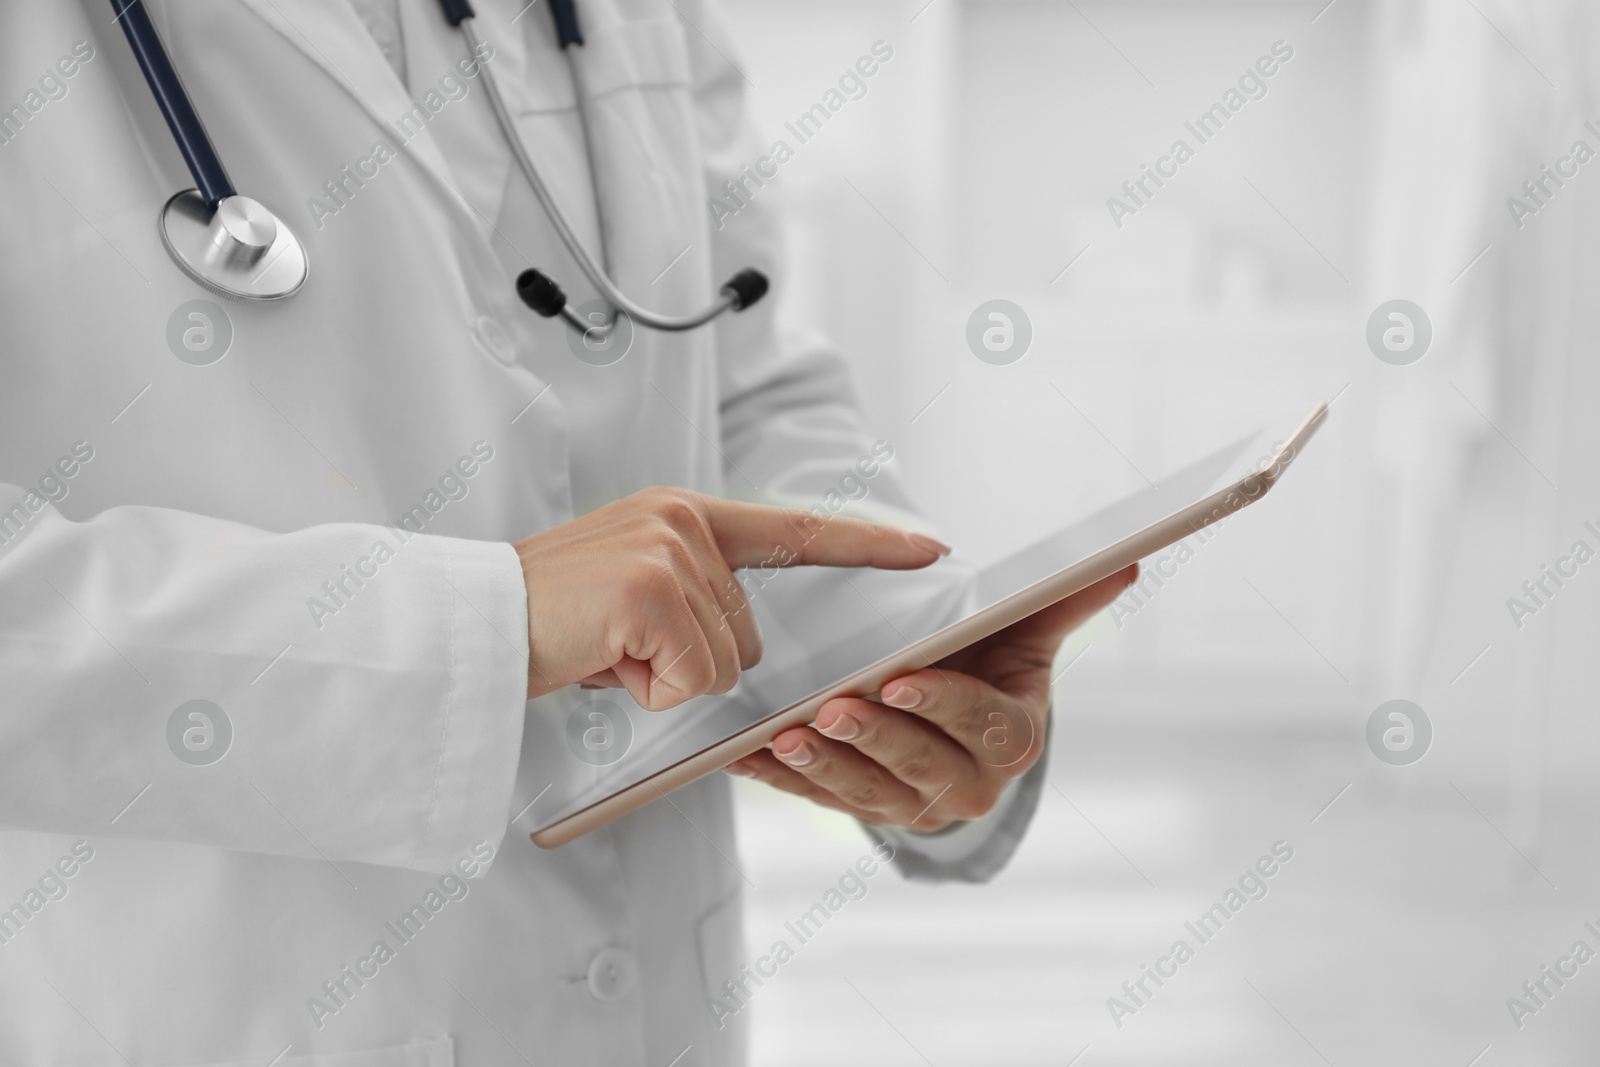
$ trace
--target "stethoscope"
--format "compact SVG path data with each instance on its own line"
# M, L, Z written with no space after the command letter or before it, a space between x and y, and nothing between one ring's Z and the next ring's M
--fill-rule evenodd
M257 201L236 192L141 0L110 0L138 62L197 186L175 194L164 206L159 220L163 242L174 262L196 282L224 296L253 301L279 300L294 295L305 283L310 268L306 250L287 223ZM590 282L616 310L638 324L662 331L687 331L708 323L727 311L741 311L759 301L768 289L768 279L753 267L739 271L722 286L717 301L692 315L672 316L650 312L627 297L582 244L523 144L488 64L479 64L479 73L501 130L558 236ZM558 316L591 339L606 337L619 319L615 313L601 323L584 318L569 303L560 286L537 268L524 271L516 280L517 293L530 308L546 318ZM549 0L561 51L584 43L573 0ZM481 54L470 0L440 0L447 20L461 31L472 56ZM581 118L584 101L580 85L577 95ZM575 82L579 72L569 57Z

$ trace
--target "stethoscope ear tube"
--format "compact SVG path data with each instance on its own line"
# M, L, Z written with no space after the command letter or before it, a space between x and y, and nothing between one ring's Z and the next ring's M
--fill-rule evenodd
M542 317L550 318L560 314L566 304L566 294L556 282L538 268L531 268L522 272L516 280L516 288L519 296L528 307Z
M583 47L584 41L573 0L549 0L557 37L558 46L563 49L573 44Z
M463 20L475 17L475 13L468 0L441 0L442 7L445 15L452 27L458 27Z
M176 72L157 32L141 0L111 0L111 4L141 68L208 209L214 209L222 199L235 195L235 190Z
M560 285L538 268L529 268L521 273L516 280L516 288L519 296L530 309L547 318L559 315L566 304L566 296ZM768 293L769 281L765 274L753 268L745 268L732 276L720 291L728 299L731 310L742 311L760 301Z
M745 268L736 273L722 288L721 292L732 297L731 309L737 312L744 310L758 302L768 292L769 282L765 274L753 268Z
M693 314L675 316L655 313L630 300L582 243L524 145L490 66L482 65L479 73L491 108L516 161L563 245L596 291L616 309L610 321L601 325L588 322L567 303L559 287L540 270L528 270L518 277L517 294L537 313L546 317L561 316L571 327L590 336L603 335L615 325L618 313L624 314L636 324L659 331L674 332L696 329L728 311L741 311L759 301L768 290L768 280L757 270L746 268L725 282L717 301ZM482 45L473 18L464 19L459 26L471 54L478 54ZM570 12L570 0L562 0L562 7Z

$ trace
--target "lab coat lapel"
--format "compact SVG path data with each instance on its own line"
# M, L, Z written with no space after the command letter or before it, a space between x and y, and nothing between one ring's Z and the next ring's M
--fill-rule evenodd
M459 209L468 211L444 157L428 128L412 132L396 124L416 106L347 0L241 0L244 4L327 72L338 85L353 96L376 122L382 136L413 159L438 182Z
M456 78L468 97L452 105L448 120L431 125L435 146L448 158L456 187L483 220L498 219L507 179L515 164L486 95L484 77ZM475 29L490 49L488 64L513 115L523 115L541 102L529 89L530 62L524 34L533 30L544 4L527 11L517 25L493 4L476 3ZM448 23L433 0L400 5L410 87L419 98L438 85L443 76L459 74L457 63L466 54L462 34ZM571 107L570 82L563 102ZM546 57L546 68L555 61Z

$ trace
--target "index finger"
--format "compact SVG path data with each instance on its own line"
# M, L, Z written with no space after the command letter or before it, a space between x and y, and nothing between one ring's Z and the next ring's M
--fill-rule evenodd
M719 550L730 567L817 565L893 569L914 569L923 567L950 553L950 547L928 536L854 518L706 497L703 502L705 515Z

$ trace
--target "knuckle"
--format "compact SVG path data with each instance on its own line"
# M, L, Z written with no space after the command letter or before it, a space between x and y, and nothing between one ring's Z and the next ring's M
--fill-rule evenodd
M991 706L983 721L971 736L976 746L973 753L981 762L993 767L1009 766L1023 759L1034 740L1029 720L1013 711L1003 711Z
M694 552L684 540L674 532L663 538L658 547L658 555L672 573L677 587L680 591L697 590L703 586L702 567Z
M672 529L679 531L692 531L703 527L704 520L696 501L686 491L674 490L663 493L652 500L652 509L655 517Z
M961 710L957 718L963 736L977 738L988 736L991 731L997 729L1007 733L1015 726L1010 708L1000 702L963 695L960 699Z
M669 519L658 515L650 520L646 534L650 547L680 568L690 557L683 531Z
M654 507L665 501L680 500L693 496L691 492L680 487L668 485L655 485L642 490L636 494L637 498Z
M952 719L956 733L962 737L980 735L991 725L990 716L993 709L982 701L966 700L957 700L956 709Z
M936 761L932 745L926 742L914 744L902 757L899 762L899 770L903 777L912 781L926 780L933 768Z
M678 571L668 556L658 555L638 568L631 581L634 595L648 602L674 599L679 595L680 585Z
M873 755L880 763L896 755L884 735L878 716L858 706L850 709L847 713L856 723L860 732L850 739L850 743L871 751Z
M701 641L695 641L688 652L682 656L678 664L673 668L674 672L682 672L681 676L684 680L683 688L693 695L711 691L711 687L717 683L716 671L710 652Z
M734 652L731 648L723 650L723 654L717 657L717 668L714 688L710 691L719 694L726 693L736 686L740 677L740 672Z
M881 783L870 777L866 777L850 785L843 793L843 798L853 805L862 808L869 809L876 808L879 804L883 795L883 789Z
M749 598L738 579L730 573L728 577L721 587L723 601L726 610L730 616L742 616L750 610L751 606Z

